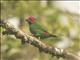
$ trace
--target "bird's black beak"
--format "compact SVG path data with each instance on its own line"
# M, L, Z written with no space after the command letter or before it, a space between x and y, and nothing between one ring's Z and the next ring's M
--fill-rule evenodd
M28 22L28 19L25 20Z

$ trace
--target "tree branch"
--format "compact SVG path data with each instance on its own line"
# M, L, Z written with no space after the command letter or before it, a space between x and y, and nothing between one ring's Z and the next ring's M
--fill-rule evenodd
M26 34L20 30L13 27L15 26L12 25L8 22L4 20L1 20L0 22L0 26L6 29L6 31L2 33L5 34L11 34L16 36L14 37L21 39L24 43L28 43L38 48L39 48L40 51L51 54L54 56L58 57L62 57L68 60L79 60L80 58L80 57L67 51L63 49L58 48L47 45L42 42L38 39L27 34Z

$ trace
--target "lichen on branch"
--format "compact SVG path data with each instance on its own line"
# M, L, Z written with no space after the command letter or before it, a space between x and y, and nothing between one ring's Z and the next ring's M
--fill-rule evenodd
M5 34L10 34L15 35L16 38L21 39L21 42L24 43L28 43L38 48L39 50L40 51L51 54L52 56L61 57L62 57L68 60L79 60L80 58L80 57L74 54L69 52L66 50L54 47L47 45L42 42L38 39L34 37L29 35L18 29L14 28L15 27L8 22L4 20L1 20L0 22L0 26L6 29L7 30L2 33Z

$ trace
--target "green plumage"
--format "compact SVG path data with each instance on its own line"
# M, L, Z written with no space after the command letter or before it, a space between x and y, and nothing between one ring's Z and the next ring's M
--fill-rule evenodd
M30 30L33 35L37 37L44 38L50 37L47 35L45 35L46 30L42 28L39 24L35 23L36 24L31 24L30 26Z
M56 37L56 35L53 35L47 32L45 28L44 28L32 18L32 19L29 18L28 20L30 32L36 37L38 38L39 37L42 39L50 37Z

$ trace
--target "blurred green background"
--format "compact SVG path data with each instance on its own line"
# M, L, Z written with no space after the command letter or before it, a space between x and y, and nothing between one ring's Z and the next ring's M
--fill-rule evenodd
M15 26L15 28L21 29L22 31L27 33L30 34L29 27L28 23L24 22L26 21L24 20L30 16L34 16L40 24L44 26L48 31L49 32L53 34L55 34L60 37L59 38L55 38L42 40L42 42L44 42L46 44L57 47L61 48L66 49L72 52L76 52L77 54L80 53L80 45L79 47L80 43L80 14L74 12L70 12L73 10L68 11L65 9L68 9L69 6L64 8L63 6L64 11L63 9L62 11L62 8L63 7L61 7L57 8L58 3L57 3L54 1L48 1L50 0L44 1L33 1L27 0L29 1L17 0L18 1L14 0L2 0L0 1L1 5L1 17L0 17L1 19L9 21L9 22ZM2 35L0 32L1 42L0 40L1 44L1 60L59 60L55 57L51 57L51 55L44 53L40 53L37 48L29 44L22 45L20 39L16 39L14 35ZM6 29L1 28L3 29L1 29L0 28L1 32ZM61 60L65 60L61 58L60 60ZM74 10L75 9L77 8L72 9ZM59 3L61 3L60 1ZM60 10L59 8L60 8L61 8Z

